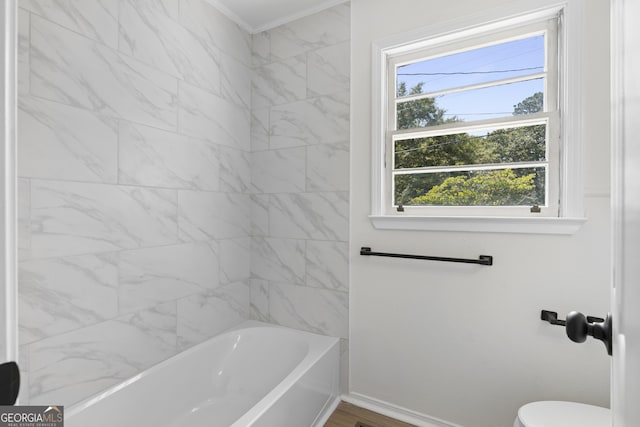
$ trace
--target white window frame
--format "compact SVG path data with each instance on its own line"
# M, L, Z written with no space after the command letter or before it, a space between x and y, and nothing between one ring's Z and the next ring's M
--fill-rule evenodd
M581 2L569 2L545 1L539 9L531 10L529 2L518 2L470 17L427 27L374 42L372 46L372 169L371 220L374 227L380 229L500 232L554 234L574 234L585 221L583 207L581 116L581 38L583 12ZM406 57L419 49L433 48L509 30L532 23L552 19L560 14L564 17L558 30L559 48L558 78L559 84L558 103L561 119L557 161L560 169L559 184L559 208L545 216L524 216L503 210L493 215L490 208L471 208L431 207L405 208L405 212L396 212L392 207L391 172L386 169L387 164L391 169L389 146L389 104L388 91L390 87L389 62L400 56Z
M429 137L457 133L494 129L512 129L520 125L544 125L547 131L546 146L546 160L542 162L527 162L528 167L544 166L546 170L545 189L547 203L541 205L540 213L531 213L531 206L403 206L405 214L431 216L461 215L486 216L558 216L559 154L559 142L560 138L558 106L558 40L556 32L558 25L558 15L552 18L540 20L516 27L483 35L479 37L466 38L426 49L422 48L400 54L388 55L387 62L387 103L386 108L388 129L386 133L385 146L385 185L390 191L385 192L385 214L393 214L396 207L394 200L395 187L394 182L394 172L399 174L416 173L411 170L395 170L394 143L399 140ZM532 37L544 35L545 45L544 71L516 78L509 78L509 82L540 78L544 79L544 111L534 114L503 117L479 121L446 123L441 125L410 129L397 130L397 101L409 102L418 96L408 96L399 99L393 95L396 91L396 69L400 66L454 53L479 49L484 47ZM487 165L470 165L463 167L454 167L448 169L477 170L486 170ZM473 86L477 88L490 87L505 82L493 81ZM432 169L443 170L444 167L419 169L424 170ZM502 169L508 165L495 165L497 169ZM441 91L438 93L448 93L451 91ZM451 88L458 91L462 88Z

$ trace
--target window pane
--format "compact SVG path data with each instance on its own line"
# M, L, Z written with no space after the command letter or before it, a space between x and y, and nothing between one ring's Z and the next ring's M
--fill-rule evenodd
M434 126L449 122L471 121L535 113L543 110L544 79L542 78L478 89L452 93L432 98L427 98L397 103L397 129L407 129Z
M402 204L406 206L522 206L545 205L545 167L490 170L476 171L459 171L447 173L442 172L398 175L394 175L395 190L394 205Z
M537 125L506 129L491 129L470 134L463 133L424 138L395 141L394 146L394 169L401 169L425 167L523 162L542 161L546 160L546 146L545 142L546 124Z
M489 82L507 78L522 76L543 72L545 55L543 34L533 37L508 42L414 63L397 67L397 98L417 93L427 93L464 86Z

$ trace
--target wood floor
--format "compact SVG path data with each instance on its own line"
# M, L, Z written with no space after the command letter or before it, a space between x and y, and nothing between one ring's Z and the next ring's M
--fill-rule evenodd
M336 409L327 422L324 427L416 427L414 426L359 407L353 405L345 402L341 402Z

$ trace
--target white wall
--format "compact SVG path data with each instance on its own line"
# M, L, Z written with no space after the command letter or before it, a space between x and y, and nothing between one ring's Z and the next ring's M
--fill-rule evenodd
M253 36L252 135L251 171L252 205L251 302L252 314L256 319L327 335L341 337L344 351L348 334L348 256L350 39L350 8L347 2Z
M248 318L250 294L249 285L250 207L249 180L251 60L250 36L204 0L88 0L63 2L19 0L19 141L20 359L23 375L21 403L68 405L123 380Z
M391 231L374 230L367 217L370 208L371 110L371 42L380 38L475 13L510 2L506 0L440 2L416 0L352 0L352 77L351 129L352 133L350 241L350 395L374 399L424 415L471 427L510 427L518 407L527 402L546 399L565 399L607 406L609 394L609 360L602 343L592 340L580 346L569 341L562 330L539 320L540 309L550 309L563 314L575 309L591 315L605 315L609 307L609 49L609 1L586 1L583 65L585 207L588 222L573 236ZM480 254L494 255L494 266L488 267L366 257L358 256L359 246L372 246L375 250L445 256L475 257Z
M253 36L253 56L255 65L252 89L251 182L252 194L252 311L257 319L318 333L348 338L348 256L347 252L349 187L349 102L350 6L345 3Z
M350 10L348 2L253 36L246 33L204 0L86 0L62 3L21 0L19 15L20 162L19 167L20 332L23 403L73 403L118 382L249 317L341 338L345 363L348 332L348 250Z

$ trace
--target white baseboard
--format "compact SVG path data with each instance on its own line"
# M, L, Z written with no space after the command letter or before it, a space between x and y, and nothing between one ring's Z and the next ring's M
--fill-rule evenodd
M337 395L333 400L329 400L323 409L314 423L312 427L323 427L335 410L341 401L341 397Z
M352 404L381 414L401 421L421 427L462 427L462 426L420 413L373 398L357 393L350 393L341 396L342 400Z

